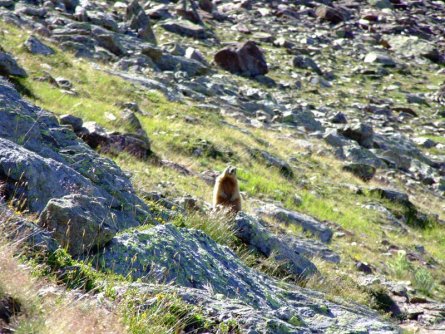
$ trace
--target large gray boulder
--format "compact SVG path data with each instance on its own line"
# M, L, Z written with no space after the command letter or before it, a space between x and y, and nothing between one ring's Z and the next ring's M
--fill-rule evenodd
M118 230L114 218L112 211L108 209L104 200L83 195L68 195L61 198L55 198L50 200L40 215L39 220L40 225L53 233L53 237L65 248L73 255L79 255L89 251L93 247L99 247L105 245L115 234Z
M135 230L115 236L98 259L104 270L110 270L142 281L133 285L139 293L149 292L151 288L173 293L189 303L203 307L205 313L220 320L235 319L246 333L350 333L354 332L373 333L398 333L395 328L379 319L377 314L364 307L356 305L340 305L330 302L321 294L270 278L246 266L229 248L219 245L201 231L177 227L167 224L143 230Z

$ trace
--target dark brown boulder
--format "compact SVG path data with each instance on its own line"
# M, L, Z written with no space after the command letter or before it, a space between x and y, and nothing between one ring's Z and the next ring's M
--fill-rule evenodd
M345 20L345 16L338 10L332 7L331 7L323 5L317 8L315 13L318 18L322 20L328 21L334 24L337 24Z
M263 53L253 41L249 41L244 43L240 43L234 46L227 47L217 52L214 57L215 63L222 68L232 73L245 75L247 76L254 77L258 75L265 75L268 71L268 67Z

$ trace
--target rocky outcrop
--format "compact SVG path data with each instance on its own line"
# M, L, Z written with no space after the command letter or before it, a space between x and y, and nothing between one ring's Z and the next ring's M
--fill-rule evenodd
M0 100L4 101L0 106L0 178L6 185L6 195L21 207L26 207L32 212L38 213L45 212L40 219L40 223L58 231L55 235L62 244L76 245L72 252L77 254L80 249L85 249L102 244L118 230L152 221L149 209L135 194L131 184L127 177L112 161L101 157L76 137L73 131L60 125L53 115L24 101L6 80L0 80ZM79 243L79 236L88 225L87 237L86 244ZM67 240L62 231L72 228ZM72 230L75 226L80 230Z
M236 318L242 328L267 333L303 333L336 331L343 332L362 330L372 331L378 333L397 333L396 329L378 319L375 314L356 305L351 307L338 305L325 300L321 294L287 284L280 283L261 274L243 265L233 252L226 247L218 245L202 232L173 226L169 224L148 229L132 231L114 237L104 253L100 255L100 261L106 270L112 270L118 273L138 278L145 282L174 283L164 291L176 292L183 299L193 304L202 306L209 315L225 320ZM132 285L142 294L160 286L143 284ZM222 296L214 299L214 294Z

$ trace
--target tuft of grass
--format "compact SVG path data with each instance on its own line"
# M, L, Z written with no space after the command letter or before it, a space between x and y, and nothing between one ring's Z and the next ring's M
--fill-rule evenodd
M205 317L196 306L187 304L174 294L169 294L161 292L151 295L140 294L139 290L130 289L124 293L120 306L122 312L124 321L132 334L148 334L189 332L200 333L210 329L214 324Z
M437 285L434 277L429 270L421 266L416 266L409 261L406 256L405 252L401 252L390 262L389 262L388 266L392 275L396 278L405 280L409 280L417 290L419 292L427 296L432 296Z

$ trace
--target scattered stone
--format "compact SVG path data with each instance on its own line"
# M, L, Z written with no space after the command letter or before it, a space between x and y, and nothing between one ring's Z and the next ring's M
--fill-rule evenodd
M284 235L277 236L272 234L263 223L246 214L239 212L235 219L235 235L244 242L258 251L267 257L273 256L278 263L284 263L285 270L299 277L307 277L316 272L317 270L314 264L305 257L305 253L314 256L309 252L301 252L295 247L297 243L294 238L288 238Z
M59 117L60 123L64 125L70 125L75 133L81 130L83 125L83 121L81 118L71 115L63 115Z
M126 12L126 19L128 22L130 28L137 32L137 36L142 39L151 43L156 44L156 39L150 24L150 20L148 15L147 15L142 7L137 0L133 0L127 7Z
M331 122L335 124L347 124L347 119L345 114L341 112L339 112L331 118Z
M354 140L362 146L366 148L372 148L373 146L374 132L372 126L367 124L361 123L359 124L351 125L337 131L341 134L347 138Z
M294 57L292 62L294 67L306 69L311 69L317 73L317 74L322 75L322 72L318 66L310 57L302 55L298 55Z
M373 272L372 268L366 263L361 262L357 262L356 265L357 270L363 272L367 274L372 274Z
M250 155L254 158L258 159L260 158L264 160L268 166L275 167L279 169L281 173L286 176L291 177L293 176L293 172L292 169L288 163L277 157L265 151L263 151L256 149L248 149Z
M34 36L30 36L25 42L24 44L28 51L33 54L48 55L52 55L55 53L53 49L47 46Z
M371 52L366 55L366 56L364 60L365 63L376 63L381 64L384 66L390 67L394 67L396 66L396 62L388 55L380 52Z

